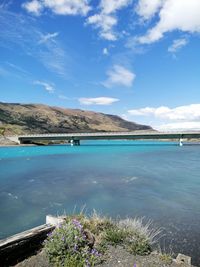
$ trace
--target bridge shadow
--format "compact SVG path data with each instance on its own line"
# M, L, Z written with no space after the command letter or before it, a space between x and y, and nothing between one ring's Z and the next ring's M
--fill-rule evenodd
M81 146L93 146L97 147L95 146L101 147L105 146L106 147L120 147L118 146L122 147L139 146L177 146L178 144L179 143L176 143L172 144L81 144Z
M175 146L179 145L179 144L175 142L173 143L142 143L132 144L134 143L128 144L111 144L107 143L107 144L102 143L102 144L97 143L93 143L89 144L82 142L84 143L80 143L80 147L133 147L138 146L143 147L150 146L148 147L153 146ZM70 144L50 144L52 145L48 145L51 146L70 146Z

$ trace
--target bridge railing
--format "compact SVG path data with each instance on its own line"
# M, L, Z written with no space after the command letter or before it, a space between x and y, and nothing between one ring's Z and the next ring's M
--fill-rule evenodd
M135 132L106 132L88 133L64 133L42 134L35 134L21 135L17 136L21 138L30 137L46 137L63 136L68 136L66 137L75 136L75 137L82 136L110 136L117 135L115 136L128 135L144 135L157 134L157 132L137 132L133 131Z
M99 137L104 136L102 137L111 136L155 136L158 138L164 136L169 136L170 139L170 135L172 136L176 136L177 138L185 135L186 136L188 135L196 137L200 137L200 132L155 132L139 131L135 131L133 132L105 132L85 133L57 133L37 134L17 135L8 136L10 137L25 138L36 138L60 137L65 137L69 138L78 137Z

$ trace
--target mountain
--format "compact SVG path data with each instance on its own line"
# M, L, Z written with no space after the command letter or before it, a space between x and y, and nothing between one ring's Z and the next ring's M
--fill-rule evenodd
M58 107L54 107L40 104L30 104L0 103L0 134L3 135L23 134L38 133L56 133L79 132L111 131L124 131L147 130L153 130L150 126L142 125L127 121L119 117L120 116L105 114L91 111L87 111L76 109L67 109Z

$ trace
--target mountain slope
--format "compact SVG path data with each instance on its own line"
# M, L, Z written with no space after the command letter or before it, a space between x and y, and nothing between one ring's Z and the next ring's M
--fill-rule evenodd
M17 134L40 133L51 133L84 132L107 131L123 131L146 130L152 130L152 128L148 126L138 124L124 120L118 116L100 113L89 111L85 111L77 109L67 109L38 104L18 104L0 103L0 134L8 135Z

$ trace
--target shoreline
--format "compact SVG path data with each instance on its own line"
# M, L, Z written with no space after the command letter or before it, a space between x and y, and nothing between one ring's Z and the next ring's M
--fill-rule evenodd
M0 259L2 259L4 264L11 264L17 267L26 267L39 266L41 262L43 267L50 267L54 266L49 260L49 252L51 255L51 246L45 245L49 242L51 243L54 235L60 231L62 232L62 236L64 235L68 236L70 234L66 227L69 225L75 225L74 231L79 227L81 235L83 229L85 229L86 237L91 246L95 249L95 243L99 251L97 256L102 258L95 266L104 267L113 267L117 266L122 267L126 267L134 265L134 267L147 267L151 266L160 267L166 266L171 267L176 267L180 266L187 267L192 267L192 258L183 254L177 253L175 259L170 252L169 254L163 252L156 246L160 243L158 237L161 233L159 229L149 228L148 222L145 226L141 219L131 218L120 220L117 222L105 217L100 217L96 212L88 217L82 213L57 217L50 215L46 215L46 224L41 225L1 240L0 241ZM127 242L124 233L125 233L129 236L130 232L137 240L136 244L137 248L135 250L135 246L131 247L131 243ZM109 233L102 243L107 242L105 247L100 245L99 238L105 236L99 233L105 233L110 226L110 230L106 233ZM116 233L121 233L120 236L122 239L117 238L118 234ZM77 242L75 238L72 244L73 246ZM61 230L64 225L65 233ZM56 238L55 240L55 246L57 243ZM157 244L154 248L153 244ZM61 238L61 237L58 233L58 237Z
M1 144L0 142L0 148L13 147L33 147L48 146L59 145L63 145L65 144ZM185 141L187 142L183 142L183 146L189 146L200 145L200 140L199 142L193 141ZM164 140L166 141L161 140L157 140L157 142L164 142L162 143L169 142L173 142L176 146L176 144L179 145L178 141L170 140ZM145 140L127 140L130 141L143 141L148 142ZM155 140L149 140L149 142L155 142ZM68 146L69 146L71 145L66 143L65 145Z

